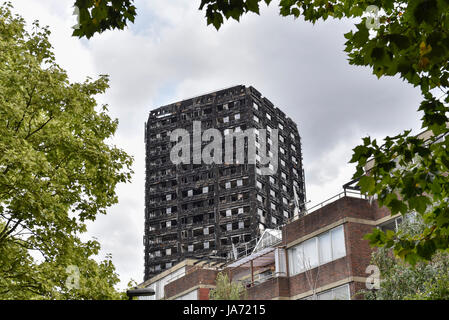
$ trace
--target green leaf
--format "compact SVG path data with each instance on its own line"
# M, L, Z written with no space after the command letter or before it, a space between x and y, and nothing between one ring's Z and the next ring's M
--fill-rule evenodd
M375 186L375 181L373 177L365 175L366 176L361 177L358 183L358 186L360 186L362 194L363 193L371 193Z

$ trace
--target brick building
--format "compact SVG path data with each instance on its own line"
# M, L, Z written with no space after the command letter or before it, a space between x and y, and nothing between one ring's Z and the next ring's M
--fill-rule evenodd
M202 260L194 261L185 273L173 279L164 288L164 299L208 299L209 290L215 286L214 280L219 271L227 272L232 280L241 282L247 287L248 299L253 300L266 299L285 300L308 299L359 299L356 293L365 288L366 278L371 275L366 272L370 259L372 250L363 236L376 227L388 229L395 227L401 218L392 217L386 209L378 207L375 201L371 202L353 191L345 190L344 192L308 210L307 214L295 219L278 230L267 230L261 235L255 248L248 254L225 263L209 262ZM142 286L147 286L150 281Z
M302 209L305 198L304 176L302 164L301 143L296 124L254 88L240 85L171 104L151 111L145 126L146 160L145 205L145 232L143 240L145 249L145 281L187 259L200 258L210 255L225 258L234 246L240 245L260 236L265 228L275 228L290 219ZM237 164L237 137L231 162L225 156L221 163L206 164L198 157L210 141L205 141L205 131L216 128L224 137L231 136L233 141L234 135L250 129L255 129L254 145L249 138L245 138L243 150L246 155L253 146L255 150L255 163L251 164L247 158ZM175 164L172 160L171 150L178 145L178 140L173 141L173 134L181 129L189 134L187 144L193 148L186 162ZM273 166L274 174L264 175L265 164L261 159L268 156L278 161L267 166ZM220 146L226 149L225 139ZM195 144L197 135L200 140Z

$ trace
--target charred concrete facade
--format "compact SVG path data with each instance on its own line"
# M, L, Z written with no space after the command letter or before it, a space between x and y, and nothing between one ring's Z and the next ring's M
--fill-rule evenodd
M259 236L265 228L274 228L284 224L302 209L305 199L304 173L302 164L301 141L296 124L254 88L239 85L161 107L151 111L145 126L146 162L145 206L145 232L144 236L145 258L144 281L170 268L182 260L210 255L226 257L234 245L245 243ZM273 146L269 142L274 129L278 129L278 165L274 174L268 175L260 174L260 163L250 164L246 161L242 164L228 163L197 164L189 163L174 164L170 159L170 151L178 142L171 140L170 133L177 129L186 129L193 140L193 121L201 121L201 133L210 128L215 128L225 135L230 131L235 132L252 128L259 129L267 129L268 153ZM203 141L201 148L207 146L207 141ZM244 142L247 149L249 138Z

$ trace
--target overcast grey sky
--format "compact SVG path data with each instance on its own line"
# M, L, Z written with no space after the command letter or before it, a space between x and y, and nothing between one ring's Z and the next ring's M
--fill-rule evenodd
M419 115L416 111L420 100L419 91L397 78L385 78L378 80L368 69L349 65L344 51L344 34L354 27L352 22L331 20L313 25L303 21L279 16L276 0L268 9L264 4L260 16L253 14L246 15L239 23L230 20L218 32L211 26L207 26L203 12L198 11L200 0L135 0L138 15L134 24L123 31L109 31L88 40L71 37L71 27L77 22L73 13L73 0L15 0L15 11L23 16L29 24L37 18L42 25L49 25L52 32L51 39L58 63L67 71L72 81L82 81L88 76L96 78L99 74L110 74L111 88L97 100L108 105L111 115L119 119L119 127L113 142L135 157L133 183L118 186L119 203L89 226L89 236L96 236L102 245L102 256L110 252L124 287L131 278L141 283L143 276L144 175L144 124L149 111L157 107L199 94L237 84L252 85L297 123L302 142L307 197L311 206L339 193L342 185L351 179L354 166L348 164L353 148L367 135L380 139L387 135L394 135L405 129L420 131Z

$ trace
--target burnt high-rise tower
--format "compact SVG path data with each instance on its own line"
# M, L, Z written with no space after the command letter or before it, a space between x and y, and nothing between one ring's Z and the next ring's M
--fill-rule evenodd
M305 200L304 176L302 164L301 143L296 124L254 88L240 85L171 104L151 111L146 126L145 138L146 148L145 233L144 237L145 255L144 281L186 258L210 255L226 256L234 244L244 243L257 238L264 228L274 228L285 223L303 208ZM256 132L266 130L266 153L276 161L273 174L264 174L260 154L255 155L256 163L248 161L239 164L227 161L209 164L194 162L175 164L171 159L171 149L178 144L178 140L171 141L171 133L178 128L190 133L191 147L190 160L195 156L194 125L201 121L200 133L212 128L218 129L224 136L254 128ZM258 153L261 140L256 133L255 141L246 138L244 146L248 150L248 143L254 143ZM209 142L200 140L201 151Z

